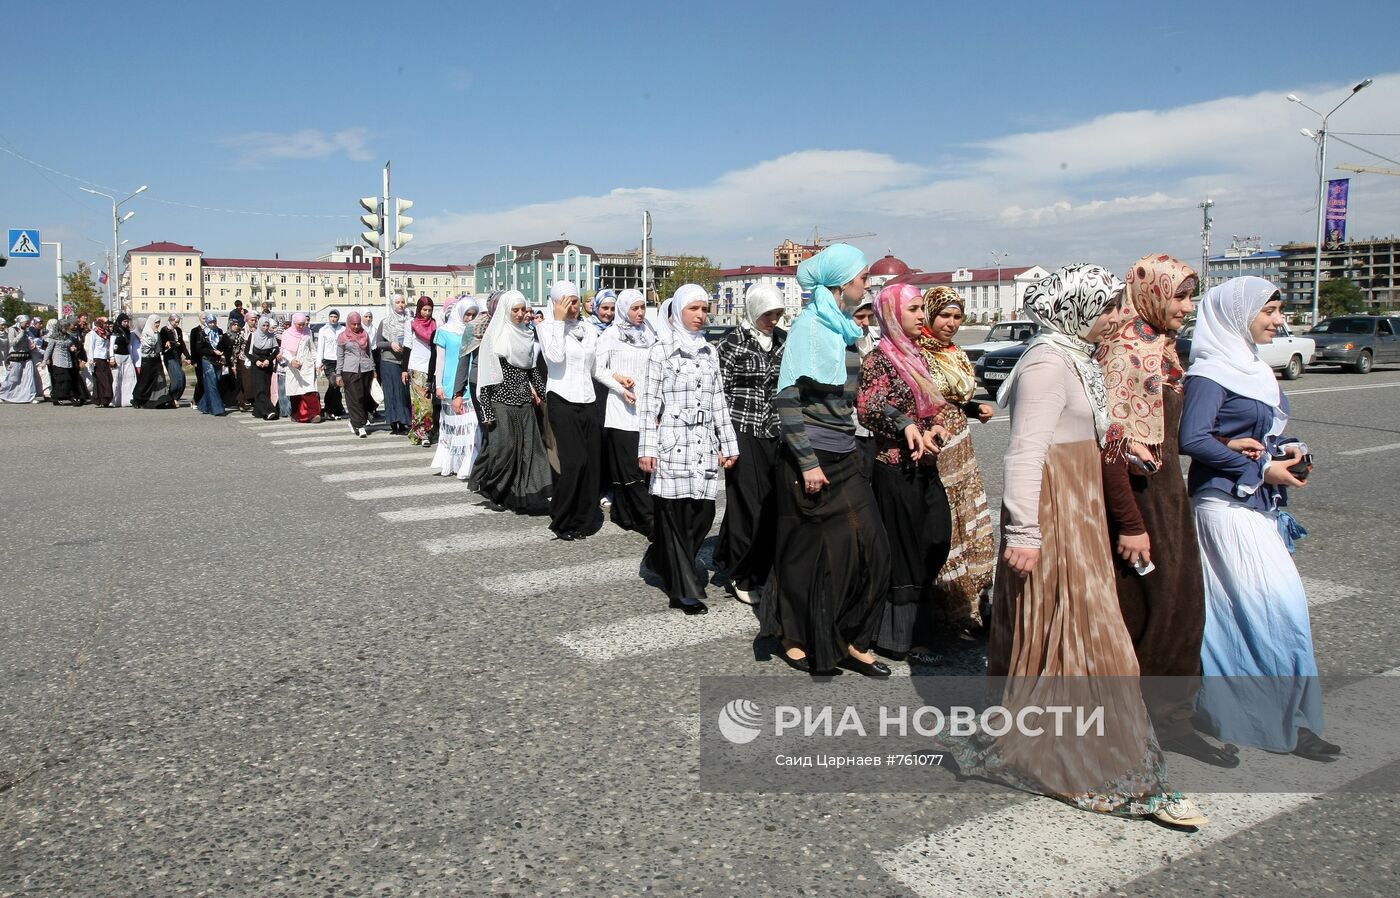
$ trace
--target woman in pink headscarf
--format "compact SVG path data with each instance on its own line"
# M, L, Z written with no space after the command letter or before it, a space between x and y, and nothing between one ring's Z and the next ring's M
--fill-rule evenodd
M308 315L298 312L293 315L291 323L281 338L281 360L286 363L285 378L285 388L292 407L292 420L301 423L318 423L322 420L320 400L317 387L316 362L313 350L313 341L308 325Z
M948 498L938 473L937 456L951 435L936 419L945 404L916 342L927 318L921 291L910 285L894 285L882 290L874 305L882 336L878 348L863 359L857 408L859 422L872 433L876 454L871 477L872 490L892 549L891 577L875 641L887 655L926 665L941 663L929 648L936 620L935 582L950 552L952 526Z

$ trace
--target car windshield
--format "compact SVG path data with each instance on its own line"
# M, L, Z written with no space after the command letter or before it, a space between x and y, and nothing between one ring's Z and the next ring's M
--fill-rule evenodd
M1034 326L1028 323L1006 323L993 326L987 335L986 342L995 342L1018 341L1029 339L1033 335Z
M1326 319L1312 330L1316 333L1345 334L1369 334L1375 331L1375 323L1372 319L1358 318Z

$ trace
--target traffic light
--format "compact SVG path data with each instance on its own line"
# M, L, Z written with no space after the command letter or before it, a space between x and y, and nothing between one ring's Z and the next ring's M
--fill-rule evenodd
M395 219L393 248L397 250L401 248L411 241L414 235L406 231L408 225L414 221L413 217L402 214L413 205L413 201L397 198L394 201L394 215Z
M380 256L373 256L371 259L371 277L375 280L383 280L383 258Z
M385 247L385 223L379 197L370 196L359 199L360 206L366 210L367 214L360 216L360 220L369 230L362 233L361 238L366 245L382 251Z

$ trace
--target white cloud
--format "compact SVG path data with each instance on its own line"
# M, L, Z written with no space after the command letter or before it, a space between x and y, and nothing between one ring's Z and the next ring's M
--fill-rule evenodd
M367 146L368 130L362 126L330 133L317 129L305 129L293 132L253 132L224 139L221 144L238 152L237 164L244 167L261 167L272 161L286 159L322 159L341 154L352 161L367 161L373 157Z
M910 263L929 270L986 264L991 250L1009 251L1013 263L1056 265L1072 259L1097 260L1120 269L1147 251L1167 251L1189 259L1200 256L1200 201L1209 195L1216 201L1214 250L1224 250L1233 234L1257 234L1267 243L1310 238L1315 188L1314 148L1297 131L1317 124L1309 112L1285 101L1282 91L1217 99L1169 109L1115 112L1055 129L1013 134L981 143L929 148L930 158L962 160L936 168L886 154L857 150L812 149L761 161L695 187L620 187L602 195L574 197L496 210L428 216L420 219L418 255L474 259L504 241L524 243L553 238L563 230L580 242L611 251L638 246L642 210L652 210L659 252L702 252L727 265L762 262L783 237L804 238L816 224L829 233L875 231L878 237L854 241L876 256L889 248ZM1400 232L1400 178L1361 175L1352 188L1352 236ZM1331 123L1334 130L1400 131L1400 75L1383 76ZM1350 84L1309 88L1304 98L1343 97ZM1363 155L1333 143L1329 162L1367 162ZM1348 138L1385 153L1395 140Z

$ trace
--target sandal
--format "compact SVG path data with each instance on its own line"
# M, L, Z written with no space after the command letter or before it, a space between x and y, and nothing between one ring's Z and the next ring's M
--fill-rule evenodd
M1152 812L1152 817L1165 825L1181 828L1199 828L1208 823L1209 819L1190 799L1177 795L1168 799L1162 799Z

